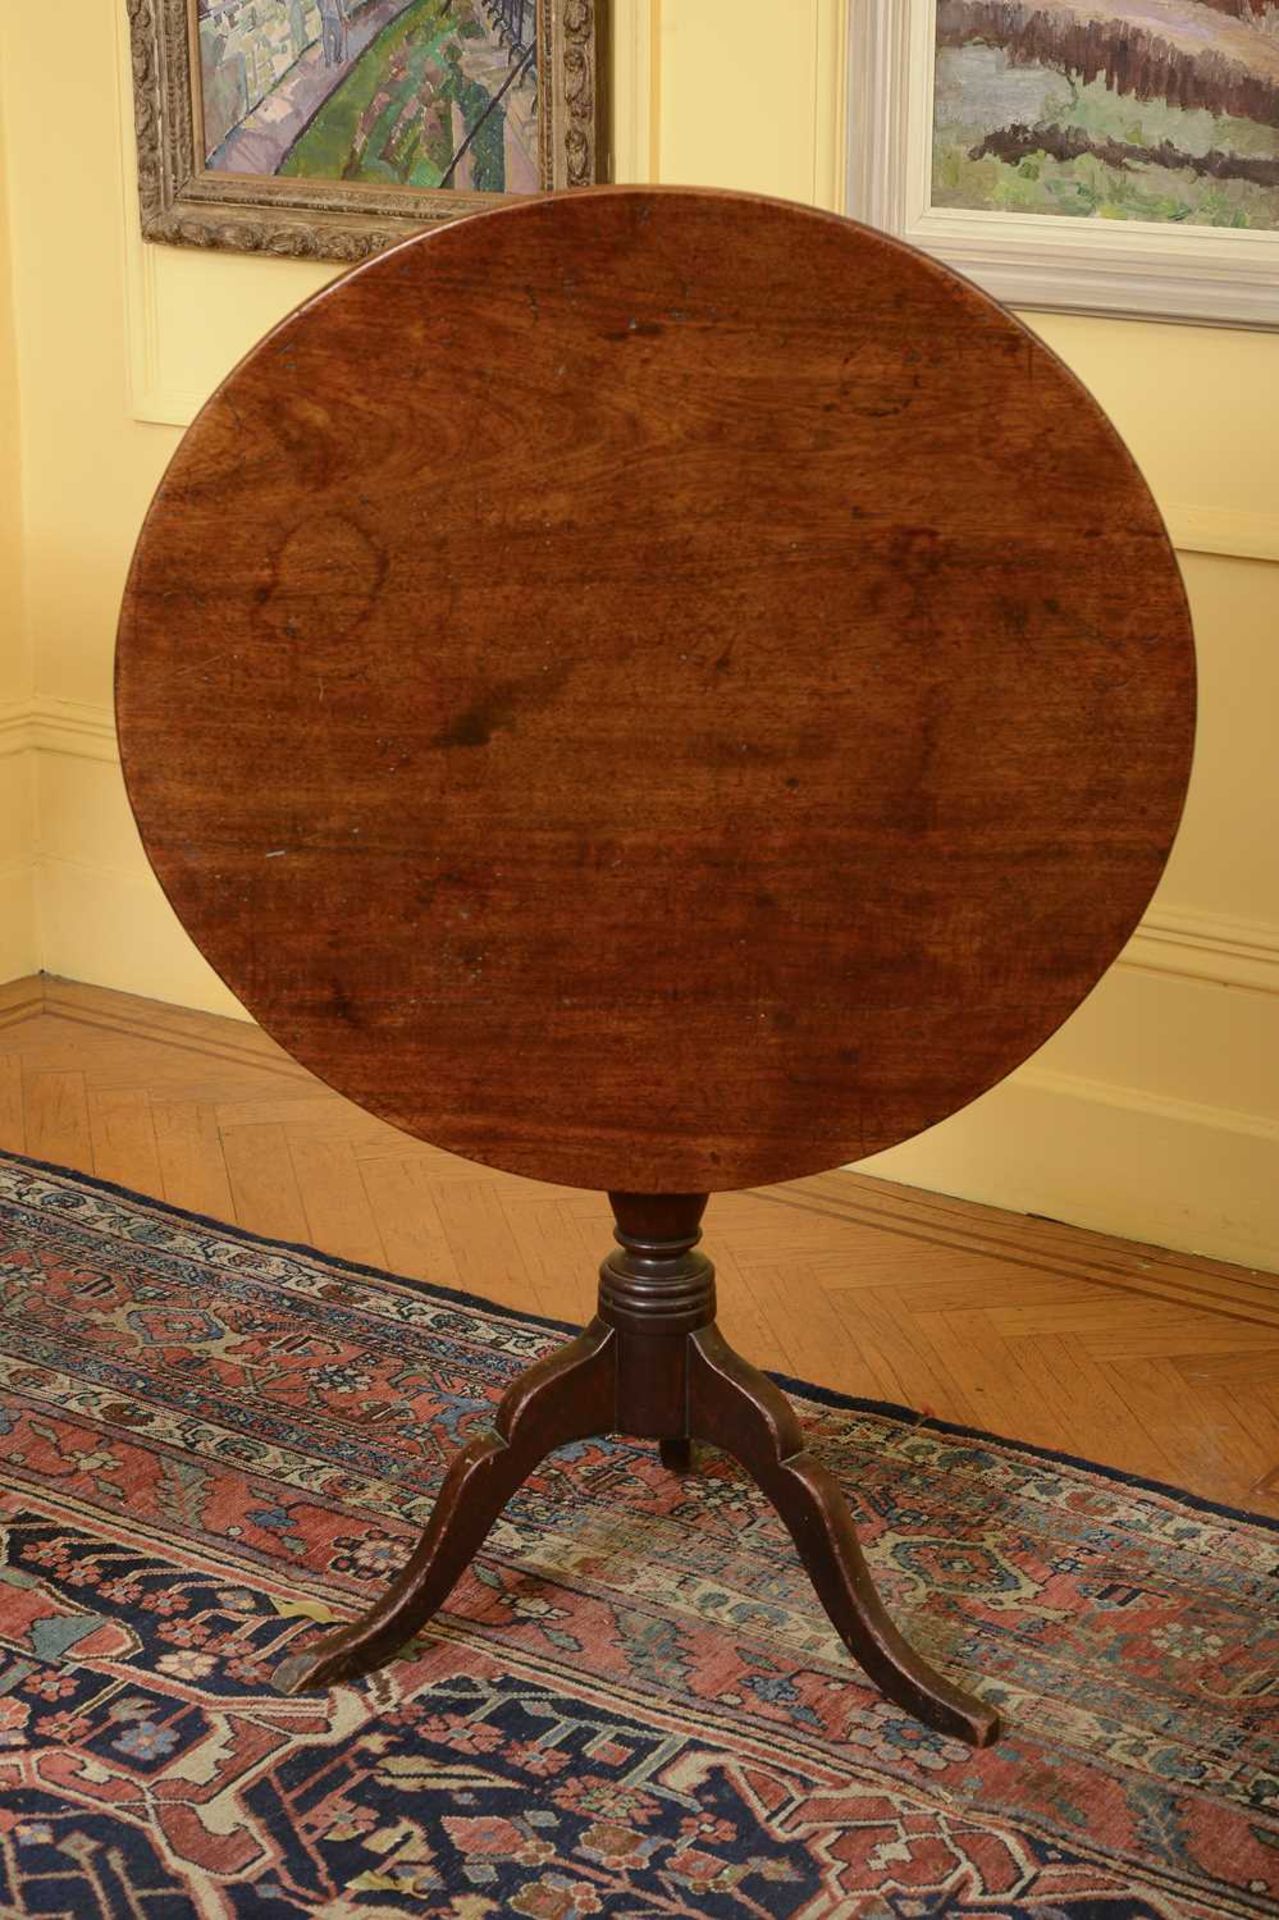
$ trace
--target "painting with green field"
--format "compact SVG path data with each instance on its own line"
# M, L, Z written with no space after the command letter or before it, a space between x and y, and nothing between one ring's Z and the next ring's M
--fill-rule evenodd
M216 173L440 192L533 193L543 185L539 160L538 0L197 0L204 167Z
M931 203L935 207L1217 228L1279 230L1279 5L1273 0L938 0L933 105Z

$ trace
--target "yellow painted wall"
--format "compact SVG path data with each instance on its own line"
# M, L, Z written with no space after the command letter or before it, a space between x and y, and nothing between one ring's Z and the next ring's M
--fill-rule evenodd
M19 387L11 253L7 201L0 191L0 980L22 975L36 964L34 885L34 771L24 742L32 685L31 663L22 611L21 498L19 446ZM3 148L4 128L0 117L0 152Z
M1273 744L1279 665L1279 337L1062 315L1031 318L1110 410L1144 467L1181 550L1202 647L1203 707L1200 749L1186 825L1157 903L1130 951L1072 1022L1026 1069L964 1114L882 1160L896 1177L1279 1269L1279 766ZM0 89L10 260L0 279L0 426L20 403L21 472L0 463L6 519L21 492L26 608L10 594L14 553L0 548L4 600L0 708L13 751L0 765L10 842L0 841L0 876L34 854L36 922L0 953L0 976L39 962L50 971L221 1011L235 1006L175 924L147 871L124 800L109 719L113 624L128 557L147 500L192 410L249 343L326 275L301 264L141 247L133 202L132 139L121 0L62 0L57 8L0 6ZM616 137L622 176L749 187L837 206L841 201L844 10L841 0L788 0L783 33L775 0L616 0ZM48 139L47 79L57 70L58 139Z
M6 703L26 697L30 690L30 676L21 608L21 503L19 447L19 394L13 275L7 198L0 190L0 702ZM4 149L3 102L0 98L0 154Z

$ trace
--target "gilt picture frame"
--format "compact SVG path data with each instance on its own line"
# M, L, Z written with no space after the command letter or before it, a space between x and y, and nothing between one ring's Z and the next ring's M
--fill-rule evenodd
M127 0L143 239L153 242L348 262L360 260L431 224L494 206L503 195L589 185L609 178L607 0Z
M1252 327L1279 326L1279 120L1266 124L1271 96L1279 104L1279 15L1259 0L1237 0L1233 13L1205 0L1161 0L1141 24L1139 0L860 0L850 13L848 213L927 250L1011 306ZM1255 126L1241 109L1256 108Z

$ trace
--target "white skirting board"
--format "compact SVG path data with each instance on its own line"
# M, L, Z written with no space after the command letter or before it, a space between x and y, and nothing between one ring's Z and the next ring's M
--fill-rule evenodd
M1136 1240L1279 1273L1279 1124L1268 1118L1078 1078L1032 1065L968 1108L915 1140L860 1163L859 1170L937 1191Z

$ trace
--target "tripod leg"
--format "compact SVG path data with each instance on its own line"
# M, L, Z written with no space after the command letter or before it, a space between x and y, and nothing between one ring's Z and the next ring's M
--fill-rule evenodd
M713 1325L689 1336L689 1422L692 1434L737 1456L784 1519L826 1611L854 1657L887 1697L934 1729L976 1747L989 1746L999 1735L997 1711L941 1676L906 1642L891 1621L875 1589L844 1498L835 1480L806 1452L794 1410L777 1387L729 1346Z
M549 1451L568 1442L611 1430L614 1419L615 1387L614 1333L597 1320L583 1333L530 1367L509 1388L496 1411L492 1430L471 1440L452 1460L419 1545L386 1594L361 1617L324 1638L316 1647L285 1659L275 1671L274 1686L285 1695L320 1688L367 1673L383 1662L433 1615L479 1549L503 1507Z

